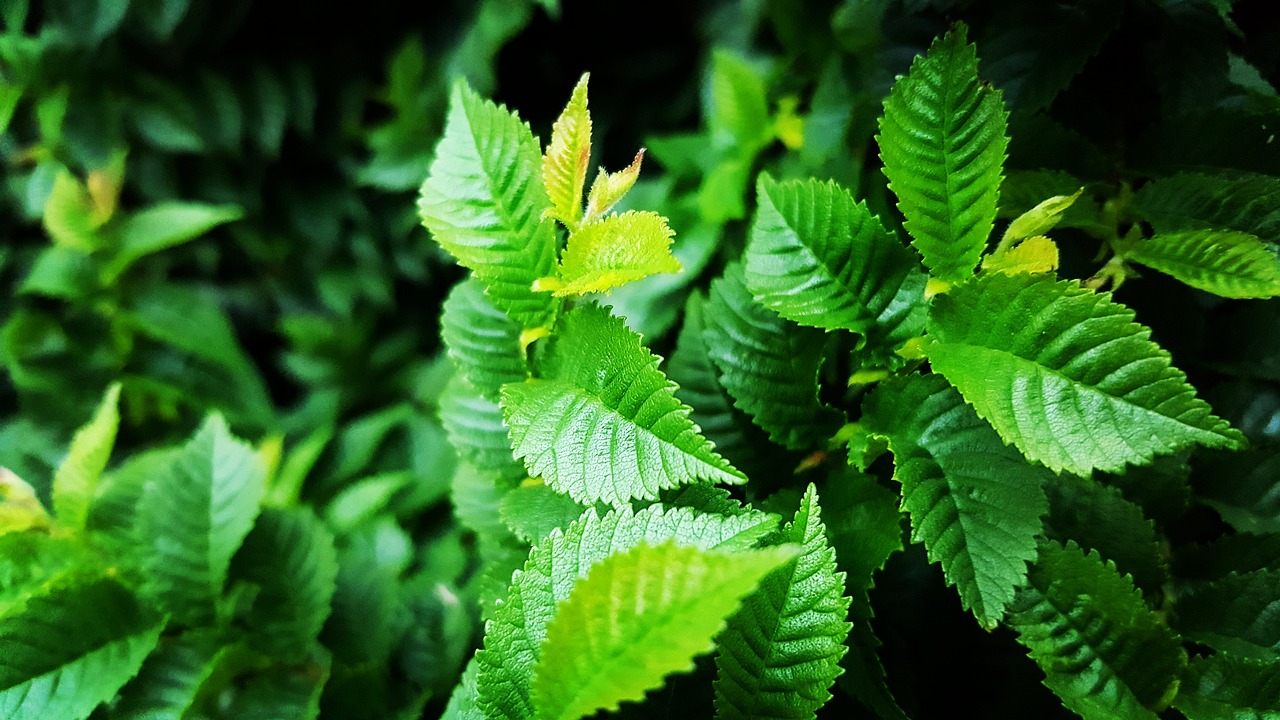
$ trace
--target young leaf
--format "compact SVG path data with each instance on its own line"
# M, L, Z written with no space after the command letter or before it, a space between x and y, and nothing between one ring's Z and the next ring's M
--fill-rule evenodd
M1006 250L998 250L993 254L985 256L982 262L982 269L986 271L1009 274L1028 273L1051 273L1057 269L1059 261L1058 247L1052 240L1043 236L1035 236L1026 239Z
M713 53L710 83L710 106L706 115L713 139L720 147L733 147L744 154L752 155L771 140L772 132L764 83L759 74L744 60L727 51L718 50Z
M1071 195L1061 195L1050 197L1011 221L1002 237L1001 245L1043 235L1055 227L1083 192L1082 188Z
M634 513L626 507L599 517L592 508L562 532L557 529L531 551L523 570L514 574L507 599L498 605L486 630L484 648L476 655L479 671L477 682L479 705L490 720L523 720L535 714L530 698L530 685L548 625L558 604L568 597L577 579L586 575L589 569L607 556L643 542L653 545L672 540L679 544L710 550L740 551L753 547L762 537L776 528L777 517L754 511L738 516L703 515L687 508L665 509L659 504Z
M1175 607L1176 626L1187 638L1236 655L1274 662L1280 661L1280 570L1257 570L1245 573L1232 573L1218 580L1193 584L1178 597Z
M448 354L467 381L488 399L497 401L502 384L523 380L528 374L524 350L520 345L521 326L501 311L485 293L481 283L472 277L456 285L444 302L441 314L441 334Z
M1045 685L1055 692L1069 709L1089 720L1152 720L1172 699L1187 658L1176 637L1155 612L1148 609L1128 577L1120 575L1113 566L1071 544L1046 543L1041 547L1040 558L1030 572L1028 586L1020 591L1010 608L1009 623L1019 634L1018 641L1030 650L1030 655L1046 673Z
M501 106L485 101L462 82L454 86L444 132L418 203L421 219L434 238L464 266L474 271L497 306L527 329L548 326L553 312L547 296L531 290L534 280L550 275L554 268L556 244L553 220L543 216L550 205L541 176L541 154L538 142L524 122Z
M681 264L671 253L671 242L674 234L664 217L653 212L629 211L621 214L609 216L584 225L570 236L558 268L559 278L547 278L539 282L539 288L554 290L554 296L559 297L609 291L614 288L659 273L676 273L682 270Z
M985 274L934 299L929 321L929 335L934 339L925 349L933 370L945 376L984 419L1028 457L1052 469L1087 476L1092 470L1121 471L1127 463L1146 464L1157 454L1168 453L1198 443L1211 447L1237 448L1244 437L1212 413L1208 405L1195 396L1183 373L1170 365L1170 355L1148 339L1151 331L1133 321L1133 311L1071 281L1056 281L1045 276Z
M95 216L92 199L85 185L67 170L63 169L56 174L43 210L43 223L45 230L55 245L87 251L96 250L102 242L98 232L104 220Z
M941 563L948 583L957 586L963 607L972 611L985 628L994 628L1026 576L1028 562L1036 558L1043 517L1049 508L1043 487L1053 479L1049 473L1029 463L1001 439L943 379L933 374L885 381L864 401L864 424L869 431L887 437L894 456L894 476L902 485L902 508L911 514L913 541L924 543L930 560Z
M1275 251L1253 235L1233 231L1199 230L1161 234L1140 241L1123 251L1122 257L1168 274L1195 288L1228 298L1265 298L1280 295L1280 260Z
M1275 720L1280 717L1280 664L1219 653L1209 657L1197 657L1192 660L1173 705L1190 720L1217 720L1232 718L1242 720Z
M758 207L745 254L745 282L760 303L799 325L828 329L844 329L872 336L878 344L893 346L919 334L923 328L925 275L920 271L916 256L881 225L864 204L855 202L851 194L834 183L813 180L778 182L765 174L757 182Z
M618 505L634 498L655 499L659 490L684 483L700 481L742 483L746 478L718 454L688 417L690 409L673 396L675 387L657 367L658 359L643 347L639 337L626 328L622 320L591 304L577 309L563 317L554 343L543 361L544 378L503 386L502 407L516 456L523 458L531 475L542 477L550 487L588 505L600 501Z
M548 627L532 682L533 701L539 720L576 720L602 709L615 710L620 702L641 700L647 690L660 686L666 674L693 670L693 658L714 648L712 640L726 620L766 574L795 555L789 546L733 553L714 552L669 541L655 546L643 543L608 557L591 568L559 606Z
M589 223L602 216L616 205L637 182L645 152L642 148L636 155L631 164L622 170L614 173L607 173L602 167L589 192L586 209L583 219L583 223Z
M845 642L852 626L846 620L851 598L845 596L845 573L837 572L835 552L827 538L815 488L810 484L792 523L783 529L780 542L798 544L801 553L792 561L766 576L759 589L744 600L742 608L730 617L727 628L718 637L716 696L718 718L810 718L831 696L829 689L841 671L838 664L848 650Z
M567 226L571 231L577 230L582 213L582 198L591 150L591 138L592 126L587 97L588 75L584 74L575 87L568 103L553 125L550 143L542 160L542 177L551 201L551 207L548 212Z
M87 718L97 705L113 698L119 689L133 676L156 645L164 623L115 580L101 579L84 584L64 586L30 599L20 609L0 617L0 717L27 720L47 718Z
M35 527L45 527L49 524L50 518L32 487L7 468L0 466L0 535L19 532Z
M99 408L93 419L75 433L66 457L58 468L53 481L52 504L59 523L74 530L84 528L101 473L105 468L114 444L119 418L117 406L121 386L117 383L109 387Z
M138 536L144 576L144 589L157 605L183 623L196 624L212 620L215 603L221 594L232 557L253 525L264 490L265 470L252 447L233 438L221 417L213 414L170 465L148 482L137 510Z
M824 342L821 333L797 327L755 302L745 283L742 265L735 263L727 268L723 277L713 282L705 314L707 325L704 337L711 358L720 372L720 382L738 407L777 442L792 449L807 449L829 438L842 423L842 415L818 399L818 371L823 359Z
M907 76L898 81L886 100L877 138L886 176L905 218L905 225L931 274L943 280L958 281L971 274L993 228L1006 148L1006 114L999 92L979 81L975 48L967 42L965 26L961 25L933 43L926 55L915 59Z

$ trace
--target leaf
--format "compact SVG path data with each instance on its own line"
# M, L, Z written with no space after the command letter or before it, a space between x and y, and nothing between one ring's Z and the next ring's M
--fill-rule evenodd
M793 449L807 449L829 438L843 422L841 414L818 399L818 372L823 359L824 342L821 333L799 328L755 302L745 283L742 265L736 263L727 267L723 277L713 281L704 313L707 325L704 337L711 359L720 372L721 383L738 408L744 412L776 442Z
M548 624L540 658L534 669L532 691L536 717L545 720L576 720L602 709L615 710L621 702L642 700L646 691L661 685L666 674L693 670L693 657L714 649L713 637L724 626L725 620L766 574L795 555L789 546L731 553L709 551L668 542L655 546L643 543L605 558L580 579Z
M59 523L72 529L83 529L97 488L99 478L106 466L114 443L119 422L118 405L120 386L117 382L109 387L93 419L77 431L71 442L67 455L56 471L52 489L52 504Z
M485 716L477 703L478 698L477 683L478 664L474 657L468 664L457 685L450 696L449 701L442 715L440 720L485 720Z
M1228 298L1265 298L1280 295L1280 260L1275 251L1253 235L1231 231L1201 230L1161 234L1141 240L1122 252L1123 258L1166 273L1195 288Z
M189 717L206 682L216 675L219 666L231 652L233 646L219 644L209 637L189 634L179 638L166 637L161 640L156 650L149 655L138 673L120 692L119 700L114 704L112 717L153 719Z
M906 220L904 224L932 275L947 282L967 277L975 267L993 228L1007 143L1006 114L999 92L979 81L975 48L967 43L966 28L962 23L932 44L926 56L915 58L908 75L898 81L886 100L877 138L886 176Z
M456 285L444 302L441 314L441 334L448 354L466 380L484 396L491 400L498 400L500 385L525 379L528 373L524 349L521 345L521 327L498 308L484 292L482 284L473 277Z
M487 627L483 648L476 657L479 668L477 681L479 705L489 719L523 720L535 714L530 698L530 684L546 633L557 606L568 597L577 579L603 558L644 542L655 546L669 540L705 550L741 551L753 547L762 537L776 528L777 517L754 511L740 516L703 515L687 508L665 509L659 504L634 513L627 506L600 517L593 508L563 531L555 530L531 551L523 569L512 576L508 597L498 605Z
M542 477L551 488L587 505L600 501L618 505L633 498L656 499L658 490L697 481L740 483L747 479L719 455L689 419L690 409L673 396L675 387L657 367L658 361L641 343L641 339L606 310L590 304L576 309L562 318L554 343L542 362L543 378L503 386L502 407L516 456L522 458L532 476Z
M1230 525L1239 531L1257 533L1280 532L1280 461L1280 443L1261 443L1242 452L1234 453L1217 453L1206 456L1197 477L1196 494L1199 500L1213 508Z
M36 595L19 609L0 618L0 716L17 720L42 720L48 718L87 718L96 706L114 697L119 689L133 676L156 645L164 624L117 581L101 578L85 584L63 587L45 595Z
M102 242L97 232L104 220L95 216L92 200L86 187L65 168L57 172L43 208L43 227L55 245L87 251L94 251Z
M864 204L855 202L851 194L833 182L805 181L777 182L764 173L757 182L758 207L745 254L744 280L758 302L799 325L828 329L844 329L873 337L873 342L892 347L920 333L924 324L924 287L926 279L914 254L889 233Z
M1057 269L1059 262L1058 246L1046 236L1035 236L1026 239L1006 250L989 255L983 259L982 268L985 271L1008 274L1029 273L1052 273Z
M1280 178L1264 175L1244 175L1240 177L1225 177L1199 173L1180 173L1169 177L1159 178L1143 186L1133 198L1134 209L1150 222L1158 234L1200 229L1232 230L1253 235L1272 244L1280 244Z
M1156 454L1165 454L1198 443L1211 447L1235 448L1244 438L1214 414L1205 402L1197 398L1181 371L1171 366L1169 354L1149 340L1150 330L1134 322L1134 312L1110 299L1109 293L1094 294L1073 281L1057 281L1043 276L986 274L933 299L928 332L934 341L925 349L933 370L947 378L982 417L1026 456L1054 470L1086 475L1096 469L1119 473L1127 463L1148 464Z
M530 129L517 115L480 97L462 82L453 88L445 129L418 203L421 220L440 245L457 258L460 264L474 271L497 307L528 329L550 325L553 310L546 295L532 291L533 281L553 273L556 245L553 219L543 217L550 205L541 176L541 151Z
M1272 662L1280 661L1280 570L1265 569L1242 573L1232 573L1218 580L1190 584L1178 597L1175 604L1175 625L1187 638L1236 655Z
M1041 236L1056 227L1066 213L1080 197L1083 192L1082 187L1072 195L1058 195L1048 198L1012 220L1002 236L1001 244L1009 243Z
M1225 718L1240 720L1277 720L1280 716L1280 667L1274 662L1270 663L1218 653L1212 656L1193 658L1173 705L1190 720L1219 720Z
M244 218L243 209L235 205L218 205L184 202L162 202L130 215L114 232L116 238L112 253L103 270L104 282L111 284L137 260L163 250L200 238L214 228Z
M313 720L319 716L321 695L330 675L330 664L327 658L296 667L285 667L277 666L259 670L245 677L237 678L234 692L226 701L224 718L288 718L298 720Z
M586 210L583 219L584 223L589 223L602 216L616 205L631 189L638 179L645 151L641 149L628 167L614 173L607 173L602 167L589 191Z
M447 384L439 399L440 419L450 442L460 458L487 473L518 481L526 476L525 470L513 455L511 441L503 421L503 411L497 402L486 398L460 375L455 375Z
M1044 544L1040 559L1030 572L1028 585L1011 604L1008 622L1018 633L1018 641L1030 650L1030 655L1046 673L1045 685L1055 692L1069 709L1089 720L1156 719L1155 712L1166 707L1178 689L1178 677L1187 661L1176 637L1154 612L1147 608L1131 581L1093 553L1087 554L1074 545Z
M565 108L553 125L550 143L542 160L542 177L551 201L550 214L562 222L572 231L576 230L582 217L582 199L591 151L592 124L588 106L588 74L584 74L575 87Z
M759 73L743 59L725 50L717 50L713 52L710 85L710 106L705 114L714 142L720 147L729 148L750 158L762 147L770 142L772 135L764 82Z
M972 611L984 628L994 628L1026 577L1028 561L1034 560L1048 504L1043 487L1053 479L1045 470L1031 465L1009 446L937 375L912 376L883 382L864 400L863 423L870 432L885 436L894 455L894 476L902 485L902 508L911 515L912 541L923 542L931 561L941 563L948 583L957 586L963 607Z
M223 588L232 557L253 525L264 490L265 471L252 447L232 437L220 415L211 415L171 464L148 481L137 511L137 534L146 594L181 623L198 624L210 621Z
M543 278L537 285L543 290L554 290L554 296L559 297L609 291L614 288L659 273L675 273L683 271L680 263L671 253L671 242L674 235L665 218L654 212L628 211L585 224L570 236L558 268L559 278Z
M780 542L799 545L799 556L766 576L756 592L746 597L741 608L730 617L727 628L716 639L719 650L716 659L718 678L715 683L717 718L809 718L832 697L829 689L841 671L838 663L848 650L845 642L852 626L846 620L851 599L845 596L845 574L836 570L836 555L826 535L815 487L810 483L792 523L783 529Z
M563 528L583 514L585 508L568 497L555 492L544 484L529 482L512 489L503 496L499 505L499 516L517 537L526 542L534 544L538 543L555 528ZM707 487L700 485L688 487Z
M14 533L37 527L47 527L49 523L49 516L31 486L7 468L0 466L0 536L9 533Z

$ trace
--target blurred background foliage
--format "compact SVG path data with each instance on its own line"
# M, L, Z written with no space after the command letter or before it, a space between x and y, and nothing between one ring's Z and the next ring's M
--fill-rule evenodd
M881 102L897 74L955 19L969 23L986 78L1005 92L1012 138L1002 209L1010 218L1051 195L1087 188L1064 224L1063 276L1087 278L1100 268L1099 247L1135 225L1244 226L1274 246L1280 242L1280 98L1280 32L1263 0L1090 0L1032 3L1015 0L765 0L610 4L568 0L458 0L333 6L241 0L0 0L0 297L0 460L42 495L74 429L87 420L110 382L123 383L119 460L188 437L206 412L217 409L269 459L278 501L312 506L336 536L339 568L333 612L320 639L334 658L321 706L327 716L351 718L439 712L480 634L478 605L524 556L526 548L472 478L455 476L455 460L437 409L452 369L439 353L439 305L461 274L418 226L413 200L430 162L455 77L518 110L543 139L579 74L589 70L600 164L618 170L647 147L643 180L628 202L669 215L685 274L656 277L615 292L613 304L667 356L684 300L741 251L756 175L834 177L886 218L894 218L873 140ZM1029 662L1008 656L1008 640L980 632L913 550L892 561L873 595L891 686L916 717L943 717L925 689L945 676L969 695L944 699L996 717L1059 712ZM1250 467L1272 462L1280 436L1280 306L1274 301L1221 301L1150 272L1117 290L1212 403L1255 442ZM1173 502L1166 531L1177 540L1208 540L1234 518ZM798 459L746 445L735 462L772 489ZM953 657L921 648L972 647L973 661L957 669ZM1250 498L1221 497L1222 507L1248 506ZM1186 479L1186 462L1160 471Z

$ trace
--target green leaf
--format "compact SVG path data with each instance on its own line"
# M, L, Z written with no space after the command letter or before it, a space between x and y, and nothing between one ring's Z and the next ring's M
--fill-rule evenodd
M705 306L707 326L704 337L711 359L720 372L721 383L738 408L744 412L776 442L793 449L809 449L829 438L843 422L842 415L818 399L818 372L823 360L824 344L822 333L797 327L755 302L745 283L742 265L736 263L726 268L724 276L712 282L709 300Z
M1195 288L1228 298L1265 298L1280 295L1280 258L1273 249L1253 235L1231 231L1199 230L1156 235L1139 241L1121 252L1123 259L1142 264L1170 275Z
M264 489L265 470L253 448L231 436L221 416L212 415L172 463L148 482L136 513L145 591L163 609L181 622L196 624L211 621L226 578L231 560L255 521Z
M801 553L791 562L767 575L758 590L743 601L743 607L730 618L727 629L718 636L716 696L717 718L810 718L831 696L829 689L841 671L838 664L848 650L845 642L852 626L845 620L851 600L845 596L845 574L836 570L836 554L827 537L815 488L810 484L792 523L782 530L781 542L798 544Z
M496 305L525 328L545 327L551 323L553 310L547 295L532 291L533 282L554 272L556 244L553 219L543 217L550 204L541 176L541 154L538 141L517 115L480 97L462 82L454 86L445 129L418 204L421 220L441 246L456 257L461 265L473 270Z
M160 720L167 718L181 718L189 716L206 682L215 676L220 663L230 654L232 646L219 644L210 637L189 635L179 638L163 638L155 651L148 656L137 675L120 692L120 697L113 707L112 717Z
M1210 407L1196 396L1181 371L1171 366L1169 354L1149 340L1150 330L1134 322L1134 312L1110 300L1109 293L1093 293L1073 281L1056 281L1045 276L985 274L934 299L928 332L934 341L925 349L933 370L945 376L984 419L1028 457L1054 470L1086 475L1096 469L1118 472L1128 463L1147 464L1157 454L1165 454L1198 443L1211 447L1235 448L1244 440L1240 433L1211 413Z
M1280 664L1266 662L1219 653L1209 657L1199 657L1192 659L1180 691L1173 705L1190 720L1276 720L1280 719Z
M671 253L671 242L674 235L665 218L654 212L628 211L585 224L570 236L558 269L559 277L541 279L537 285L544 290L554 290L554 296L559 297L609 291L614 288L659 273L675 273L683 271L680 263Z
M1197 229L1232 230L1253 235L1272 244L1280 243L1280 178L1264 175L1245 175L1241 177L1223 177L1199 173L1180 173L1169 177L1157 179L1143 186L1133 197L1134 209L1150 222L1158 234Z
M937 375L914 376L882 382L864 402L863 424L870 432L886 436L894 456L894 476L902 485L902 508L911 515L913 541L924 543L930 560L941 563L948 583L957 586L963 607L972 611L985 628L994 628L1026 576L1028 562L1036 558L1043 517L1049 508L1043 487L1053 479L1044 469L1031 465L1009 446Z
M512 489L503 496L499 505L499 516L518 538L526 542L537 544L555 528L565 528L585 511L584 507L567 496L555 492L545 485L529 482ZM683 487L708 487L703 485Z
M924 290L926 277L919 269L918 258L879 222L862 203L855 202L851 194L833 182L805 181L776 182L765 173L757 182L758 207L745 254L745 281L757 301L797 324L826 329L844 329L872 336L877 343L891 347L921 333L925 321Z
M713 53L710 82L710 104L706 116L713 140L719 147L733 148L735 152L750 157L771 140L772 134L764 82L759 73L743 59L725 50L717 50Z
M1001 245L1043 235L1057 226L1065 214L1080 197L1083 192L1083 187L1071 195L1058 195L1048 198L1012 220L1002 236Z
M713 637L724 626L725 620L766 574L795 555L789 546L733 553L713 552L669 542L654 546L643 543L605 558L580 579L548 624L540 658L533 671L532 690L536 717L545 720L575 720L601 710L615 710L621 702L642 700L646 691L660 686L668 674L693 670L693 658L714 648Z
M555 341L542 362L544 378L503 386L502 408L516 455L524 460L531 476L542 477L550 487L586 505L601 501L617 505L634 498L656 499L658 490L696 481L742 483L746 478L719 455L689 419L690 409L673 396L675 387L657 367L659 359L642 346L640 337L627 329L621 319L594 305L580 307L562 318Z
M119 422L118 403L120 388L118 383L109 387L99 408L92 420L75 433L66 457L56 471L52 489L52 504L59 523L72 529L83 529L89 514L89 509L95 495L99 478L106 466L114 443Z
M1006 250L1001 249L990 255L985 256L982 262L982 270L1008 274L1029 273L1051 273L1057 269L1059 262L1058 246L1046 236L1035 236L1026 239Z
M907 76L897 82L886 101L877 139L886 177L905 218L905 225L931 274L945 281L961 280L973 271L992 231L1007 144L1005 111L999 92L979 81L975 48L967 43L966 28L962 24L933 42L926 56L916 58Z
M241 219L245 213L237 205L218 205L184 202L162 202L128 216L114 231L115 241L112 254L103 271L105 283L112 283L137 260L163 250L200 238L215 227Z
M261 513L235 558L232 571L234 578L258 586L253 603L244 619L250 646L283 659L304 656L315 641L330 613L338 569L333 537L311 510L304 508L267 508Z
M1191 584L1177 599L1175 606L1175 626L1189 639L1232 654L1273 662L1280 661L1280 570L1267 570L1233 573L1217 580Z
M1280 443L1260 444L1238 453L1218 453L1207 456L1197 477L1196 492L1198 499L1216 510L1227 523L1241 532L1262 533L1280 532L1280 456Z
M1040 558L1030 573L1028 587L1020 591L1010 609L1009 623L1018 633L1018 641L1030 650L1030 655L1046 673L1045 685L1055 692L1069 709L1089 720L1155 720L1156 712L1167 706L1178 689L1178 678L1186 662L1186 654L1169 628L1145 605L1129 578L1118 573L1114 566L1070 543L1065 547L1052 543L1042 545Z
M313 720L319 716L321 694L330 676L330 661L323 657L317 661L295 667L285 667L277 666L255 672L245 677L238 678L234 690L225 706L224 718L289 718L293 720Z
M483 648L478 654L478 703L488 719L523 720L535 714L530 698L530 686L548 626L559 603L567 599L577 579L586 575L592 566L610 555L643 542L654 545L670 540L705 550L743 551L754 546L761 538L776 528L777 517L754 511L738 516L703 515L687 508L664 509L660 504L635 512L625 507L601 517L592 509L562 532L556 529L532 551L522 570L513 576L507 598L498 605L488 625Z
M479 664L474 657L468 664L458 684L455 688L442 715L440 720L485 720L485 716L478 704L477 676Z
M33 528L43 528L48 526L49 518L47 513L36 494L34 488L7 468L0 466L0 536L9 533L15 533Z
M444 302L441 315L441 333L448 354L467 381L488 399L497 401L501 384L524 380L528 374L524 349L521 345L521 327L496 306L485 294L481 283L471 277L456 285Z
M45 202L43 212L43 225L54 244L86 251L93 251L102 243L97 231L106 219L96 216L92 200L85 185L66 169L62 169L55 176L52 188Z
M549 212L572 231L577 229L582 216L582 199L591 151L592 124L588 104L588 75L584 74L575 87L568 103L553 125L551 139L541 166L542 175L552 206Z
M17 720L44 720L54 718L86 718L99 704L112 699L120 688L133 676L156 645L163 623L115 580L103 579L84 584L62 587L46 595L35 596L19 609L0 618L0 716Z
M488 473L512 480L524 479L526 471L513 455L511 441L503 421L503 412L498 403L485 397L460 375L455 375L447 384L439 399L440 419L449 440L461 459Z

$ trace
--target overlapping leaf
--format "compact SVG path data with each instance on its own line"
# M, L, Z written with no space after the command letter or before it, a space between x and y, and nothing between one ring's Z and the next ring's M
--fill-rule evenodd
M852 626L846 620L851 598L845 596L845 575L836 569L835 552L827 538L814 485L809 486L792 523L785 528L779 541L799 545L800 553L794 560L768 575L756 592L744 599L742 608L730 618L727 628L718 637L716 696L717 716L723 718L810 718L831 696L829 689L841 671L838 663L849 649L845 643Z
M857 203L847 191L832 182L806 181L777 182L763 174L757 184L758 207L745 254L744 276L747 286L759 302L797 324L828 329L843 329L872 336L878 344L893 345L916 335L923 329L925 275L920 272L916 256L889 233L863 203Z
M474 279L468 279L455 286L443 304L441 315L441 335L449 356L469 383L488 399L496 401L502 384L523 380L528 374L524 349L521 345L521 327L494 304L484 292L482 283Z
M148 656L137 676L120 691L120 698L113 706L113 717L138 718L182 717L190 713L206 681L214 676L220 662L232 652L232 646L218 644L212 637L188 636L163 639L156 650Z
M441 395L439 409L441 422L452 446L463 460L483 471L507 479L518 480L525 476L525 471L513 454L507 428L503 423L502 410L498 403L485 397L462 376L454 376L449 381Z
M947 378L982 417L1029 458L1054 470L1086 475L1093 470L1121 471L1127 463L1146 464L1158 453L1168 453L1198 443L1212 447L1235 448L1243 438L1195 395L1182 372L1171 366L1169 354L1149 340L1150 331L1133 321L1133 311L1074 283L1041 276L986 274L934 299L928 330L934 340L926 350L933 369Z
M503 387L502 407L516 455L523 458L531 475L543 478L549 486L587 505L599 501L620 504L632 498L655 499L659 490L695 481L742 483L746 478L718 454L688 417L690 410L672 395L675 387L657 367L658 359L642 346L640 338L625 327L623 321L597 306L583 306L566 315L558 327L556 341L542 361L543 377Z
M117 407L120 388L119 384L114 384L108 390L94 418L77 432L73 438L68 453L55 474L52 491L52 500L55 513L60 523L71 528L83 528L88 517L90 505L94 497L100 475L105 468L113 446L119 421L119 416Z
M948 582L957 586L964 607L971 610L984 626L994 628L1027 572L1027 562L1036 558L1043 516L1049 509L1043 486L1053 477L1043 469L1031 465L980 419L954 389L934 374L884 382L864 402L864 423L868 430L887 437L896 462L894 476L903 486L902 506L911 516L914 540L924 543L930 559L941 564Z
M1231 573L1217 580L1193 584L1180 594L1175 605L1176 626L1187 638L1236 655L1274 662L1280 661L1280 570L1263 569L1242 573Z
M1164 272L1193 287L1228 298L1265 298L1280 295L1280 258L1273 249L1251 234L1231 231L1199 230L1159 234L1140 241L1123 251L1123 258Z
M1200 173L1180 173L1169 177L1157 179L1143 186L1134 197L1134 208L1153 225L1158 234L1195 229L1224 229L1251 234L1271 243L1280 243L1280 178L1264 175L1245 175L1238 177L1222 177Z
M877 138L885 172L905 219L905 224L932 275L945 280L962 280L974 269L993 228L1006 148L1006 114L999 93L979 80L975 48L967 42L965 26L961 25L933 43L926 55L915 59L907 76L898 81L887 99Z
M1046 674L1045 684L1072 710L1088 720L1152 720L1172 699L1187 658L1172 631L1147 607L1129 579L1093 553L1087 554L1074 545L1043 544L1039 559L1029 575L1028 587L1020 591L1010 609L1009 623L1019 634L1018 638Z
M1173 705L1190 720L1220 720L1227 717L1236 720L1277 720L1280 716L1280 663L1266 662L1219 653L1209 657L1199 657L1192 660Z

